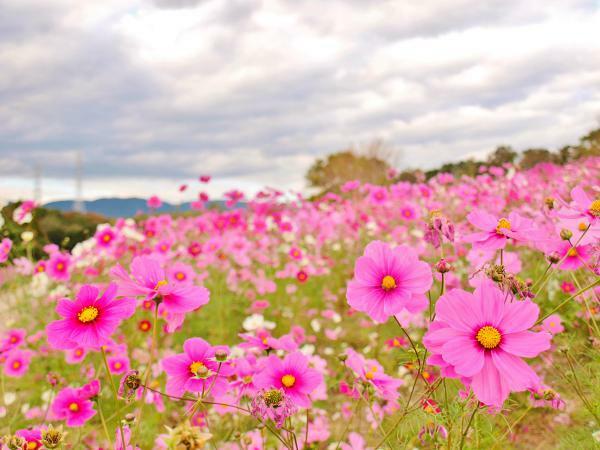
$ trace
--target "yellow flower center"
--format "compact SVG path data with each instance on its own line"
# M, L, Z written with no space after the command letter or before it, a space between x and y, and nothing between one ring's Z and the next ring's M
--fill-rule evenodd
M114 365L114 369L118 370L122 368L123 366L124 365L120 362L115 362Z
M12 368L15 370L19 369L21 366L22 365L20 361L14 361L12 365Z
M61 262L59 262L58 264L57 262L56 269L59 271L63 271L65 267L63 263Z
M160 287L168 285L168 284L167 280L161 280L159 281L158 281L154 289L155 290L159 289Z
M590 206L589 211L592 215L596 217L600 217L600 199L597 199L593 201Z
M196 361L191 364L189 368L191 373L195 375L196 375L206 367L202 362L198 361Z
M574 247L572 247L568 250L567 255L567 256L572 257L574 257L578 255L577 249Z
M79 409L79 405L77 403L73 402L69 404L69 410L73 412L77 412Z
M476 335L476 340L486 349L492 349L497 348L501 341L501 335L499 331L495 327L491 326L484 326L480 328Z
M285 374L281 379L281 383L287 388L289 388L293 387L296 381L296 379L293 375L289 374Z
M498 222L496 229L497 232L500 233L502 229L510 230L511 228L511 223L505 218L501 218Z
M28 442L26 447L27 449L28 450L35 450L39 448L38 445L38 443L34 441L29 441L31 442Z
M185 278L185 274L181 273L183 272L179 272L177 273L176 274L176 278L179 280L183 280Z
M252 377L251 375L247 375L243 377L242 380L244 384L248 384L252 382Z
M111 240L111 236L109 234L105 234L103 237L103 241L107 243Z
M98 317L99 313L98 309L96 307L92 306L88 306L84 308L78 313L78 318L80 322L84 323L88 323L93 321Z
M588 225L584 222L580 222L578 226L579 231L584 231L586 230Z
M393 276L387 275L382 279L381 286L386 292L393 289L397 287L396 282L396 281Z

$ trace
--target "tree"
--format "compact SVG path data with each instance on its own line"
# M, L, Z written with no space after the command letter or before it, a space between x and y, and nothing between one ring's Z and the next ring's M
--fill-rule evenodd
M531 168L540 163L547 163L556 162L555 157L553 153L546 149L540 148L532 148L524 151L519 162L521 169L527 169Z
M306 179L311 187L319 189L321 193L326 192L339 192L342 185L347 181L356 180L366 183L381 185L389 183L388 174L391 168L390 164L386 160L389 156L389 151L385 149L380 141L375 141L364 149L349 148L315 161L306 174Z
M499 146L495 151L488 156L487 161L489 165L497 166L501 166L507 163L513 163L517 156L517 153L509 146Z

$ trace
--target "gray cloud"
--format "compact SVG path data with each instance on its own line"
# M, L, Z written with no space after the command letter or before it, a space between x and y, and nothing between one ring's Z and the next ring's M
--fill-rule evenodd
M245 183L277 183L279 187L300 186L304 172L314 158L350 145L381 137L404 153L403 166L430 166L492 148L497 144L562 146L595 125L600 106L600 63L595 56L600 49L600 10L588 1L564 1L541 7L538 2L423 2L411 5L406 2L334 1L329 2L237 0L232 2L180 0L109 0L85 2L59 0L50 7L40 0L6 0L0 8L0 176L30 176L33 164L42 164L45 175L58 178L72 175L75 151L84 151L85 172L99 187L105 178L107 195L113 192L112 179L152 179L172 180L192 178L204 172Z

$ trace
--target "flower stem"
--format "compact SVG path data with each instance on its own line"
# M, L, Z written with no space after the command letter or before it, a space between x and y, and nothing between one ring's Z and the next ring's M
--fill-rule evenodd
M581 289L571 296L562 302L548 313L539 319L534 325L538 325L544 321L548 317L556 312L573 300L575 298L585 292L594 287L600 283L600 276L595 281L584 288Z

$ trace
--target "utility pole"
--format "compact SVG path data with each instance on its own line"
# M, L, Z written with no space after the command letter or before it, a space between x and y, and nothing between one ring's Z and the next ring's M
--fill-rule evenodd
M77 150L76 157L76 193L75 200L73 206L74 211L81 212L85 212L85 204L82 198L82 178L83 174L82 161L82 152Z

